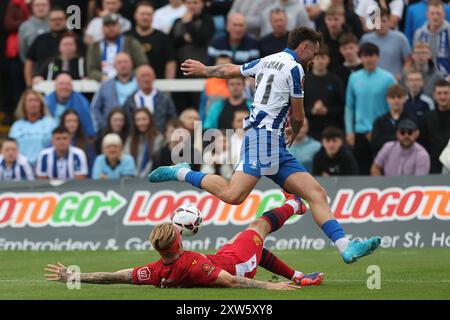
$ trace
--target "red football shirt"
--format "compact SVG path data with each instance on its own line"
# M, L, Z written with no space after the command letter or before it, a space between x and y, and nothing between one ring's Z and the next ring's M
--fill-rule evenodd
M211 286L213 285L222 269L212 263L205 255L190 251L185 251L177 260L170 264L165 265L161 259L157 261L141 267L134 268L132 275L134 284L143 285L151 285L162 288L171 287L188 287Z

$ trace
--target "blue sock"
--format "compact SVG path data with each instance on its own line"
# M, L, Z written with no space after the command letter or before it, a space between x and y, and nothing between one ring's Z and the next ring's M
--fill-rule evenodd
M345 233L341 226L337 220L329 220L323 224L322 229L329 239L331 239L334 243L338 240L342 238L345 238Z
M198 188L201 189L201 182L206 175L205 173L194 171L190 171L186 174L185 179L185 181Z

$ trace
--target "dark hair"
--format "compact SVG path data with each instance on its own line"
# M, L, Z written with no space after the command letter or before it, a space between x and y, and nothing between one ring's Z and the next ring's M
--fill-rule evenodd
M56 6L51 6L50 12L54 12L59 11L63 12L66 17L66 11L63 7L55 5Z
M384 16L389 17L390 17L391 13L389 7L385 8L380 8L380 18Z
M67 116L72 115L76 115L78 122L78 127L74 135L74 145L79 148L86 150L87 146L89 142L87 137L82 129L80 118L79 114L73 109L68 109L64 111L65 112L61 115L60 122L60 126L61 126L67 129L65 125L65 121Z
M322 139L326 139L327 140L336 138L344 140L344 134L342 130L336 127L332 126L329 126L325 128L322 133Z
M4 143L7 142L11 142L16 144L17 146L17 142L16 139L9 137L7 137L2 140L4 141L1 141L0 146L1 147L3 147Z
M107 120L107 124L102 134L102 137L110 133L114 133L112 129L111 122L112 117L117 113L120 113L124 118L124 125L120 133L118 133L121 138L124 146L128 137L130 128L129 124L129 120L126 114L121 107L115 107L113 108L112 108L108 115Z
M365 56L371 56L375 55L379 56L379 50L378 46L372 43L369 42L367 43L362 44L359 50L359 55L360 57Z
M155 125L152 115L148 109L144 107L145 108L140 108L136 110L133 114L131 134L130 147L130 153L137 163L139 139L141 136L145 139L148 144L149 159L153 158L152 157L153 147L153 143L155 138L159 133L159 132ZM135 123L135 118L138 113L145 113L149 118L150 122L149 127L145 133L141 133L138 129Z
M154 4L150 1L144 0L141 1L140 1L136 4L134 12L136 13L139 8L139 7L143 6L152 7L154 10L155 8Z
M330 57L330 53L327 45L325 44L324 44L320 46L319 51L317 54L317 56L322 56L326 55L326 56Z
M167 129L167 127L172 127L170 126L177 128L184 128L182 121L177 118L174 118L167 120L165 124L165 128Z
M66 133L70 135L70 132L64 127L60 125L61 126L56 127L52 132L52 135L59 134L64 134Z
M287 46L288 48L293 50L297 48L299 45L305 41L310 41L314 43L319 42L320 45L322 42L322 34L310 28L304 27L297 27L299 28L295 28L289 32Z
M434 90L436 90L437 87L450 87L450 82L446 81L448 80L441 79L436 81L434 86Z
M358 45L358 38L352 33L348 32L343 34L339 37L339 45L342 46L349 44L353 44L351 43Z

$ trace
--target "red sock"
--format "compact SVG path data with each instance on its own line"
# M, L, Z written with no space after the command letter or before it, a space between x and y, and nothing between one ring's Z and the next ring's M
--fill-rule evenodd
M260 266L271 272L279 275L291 280L295 273L295 270L292 269L281 260L273 254L267 249L263 247L261 262L260 260L259 266Z
M271 227L271 232L273 232L277 230L282 227L285 222L294 214L294 210L292 206L288 204L284 204L283 206L273 209L270 211L265 212L262 216L263 219L267 222L268 222Z

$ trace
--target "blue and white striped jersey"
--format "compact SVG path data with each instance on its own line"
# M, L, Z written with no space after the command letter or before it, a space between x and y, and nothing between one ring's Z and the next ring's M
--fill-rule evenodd
M3 155L0 155L0 181L19 181L34 180L33 170L26 157L19 154L16 160L11 167L7 167L4 159Z
M51 179L58 179L65 180L72 179L76 176L83 175L88 175L88 167L86 155L82 149L70 145L69 150L64 158L58 158L54 147L52 147L45 149L39 154L36 169L36 175L39 177L45 177Z
M298 60L296 53L292 50L287 48L284 51L250 62L241 66L241 74L246 77L255 77L256 83L256 89L253 103L249 119L245 122L244 127L250 124L254 127L265 128L270 131L278 129L284 129L290 105L290 98L303 98L304 94L302 84L302 80L304 75L304 71ZM279 132L282 134L283 130Z

